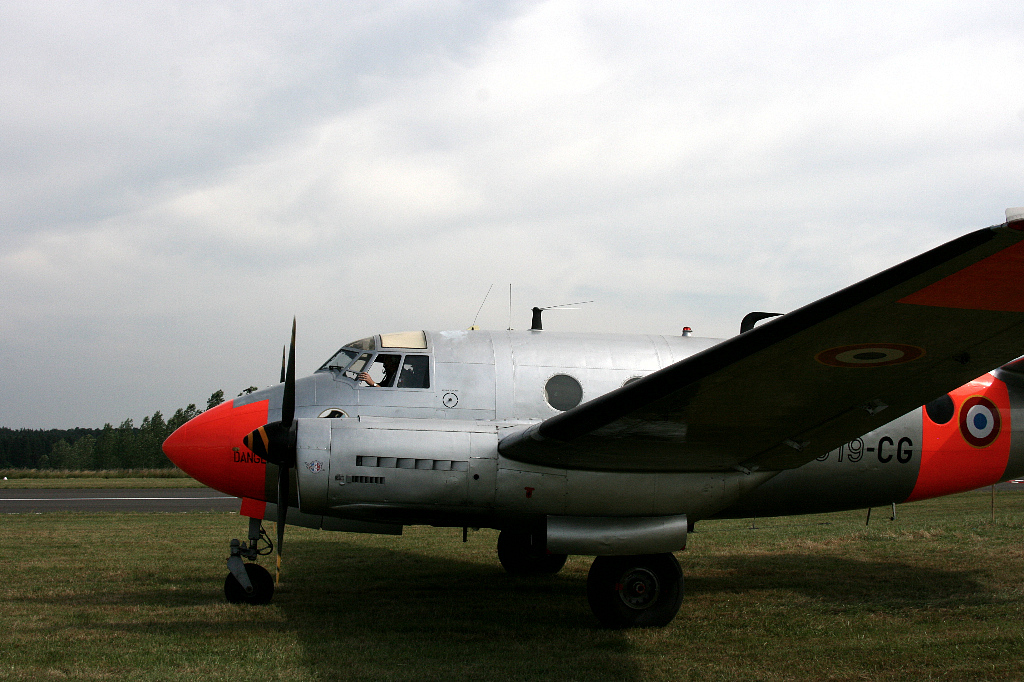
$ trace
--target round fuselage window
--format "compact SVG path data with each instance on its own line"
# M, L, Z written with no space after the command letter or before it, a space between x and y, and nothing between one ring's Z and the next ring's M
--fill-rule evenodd
M946 394L926 404L925 410L929 418L936 424L944 424L948 422L953 418L955 411L955 405L950 395Z
M545 385L545 396L549 405L558 410L565 411L573 408L581 403L583 395L583 389L579 382L573 377L563 374L558 374L551 377Z

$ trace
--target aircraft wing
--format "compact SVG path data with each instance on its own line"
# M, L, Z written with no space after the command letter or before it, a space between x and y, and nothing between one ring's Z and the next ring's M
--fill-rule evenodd
M972 232L790 313L777 318L636 381L502 439L498 450L508 459L548 466L590 470L651 471L778 470L798 467L843 444L890 421L1024 353L1024 214L1005 224Z

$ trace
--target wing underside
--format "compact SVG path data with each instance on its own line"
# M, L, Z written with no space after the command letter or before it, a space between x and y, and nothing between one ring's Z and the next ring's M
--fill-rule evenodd
M507 458L548 466L596 470L651 471L777 470L797 467L1024 353L1024 228L1024 220L975 231L584 404L503 439L498 448Z

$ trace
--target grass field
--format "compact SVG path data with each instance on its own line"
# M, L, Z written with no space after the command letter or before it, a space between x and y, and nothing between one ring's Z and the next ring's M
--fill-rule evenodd
M862 512L773 519L700 522L680 558L688 581L680 615L667 628L618 632L597 629L584 597L589 558L572 558L560 575L541 579L511 579L502 572L494 556L495 532L476 531L463 546L459 529L411 528L404 537L366 536L288 529L285 580L270 606L228 605L221 596L228 540L245 534L245 520L234 514L79 514L7 515L0 525L4 554L0 606L0 679L281 680L794 680L1021 679L1024 675L1024 493L998 494L996 521L991 522L988 493L972 493L899 507L898 519L890 523L888 509L877 509L868 528Z
M9 489L129 489L152 488L200 488L205 486L191 478L180 469L134 469L95 471L83 471L16 469L0 470L0 490Z

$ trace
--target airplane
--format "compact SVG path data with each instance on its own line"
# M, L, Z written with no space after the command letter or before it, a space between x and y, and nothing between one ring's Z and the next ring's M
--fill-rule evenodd
M651 335L560 333L544 329L537 309L532 330L381 333L347 343L310 376L295 379L295 321L282 383L218 405L181 426L163 444L164 453L190 477L242 500L240 514L249 518L248 539L231 541L224 595L232 602L268 603L276 580L257 562L275 546L261 523L275 520L279 579L286 523L325 530L400 535L405 525L498 529L497 558L510 575L544 575L559 572L569 555L594 556L585 590L599 624L613 628L664 626L673 620L682 604L684 578L674 552L684 549L694 523L706 519L776 516L864 509L956 493L1024 476L1024 426L1012 421L1024 398L1024 208L1007 209L1005 223L976 230L787 314L752 313L729 339Z

